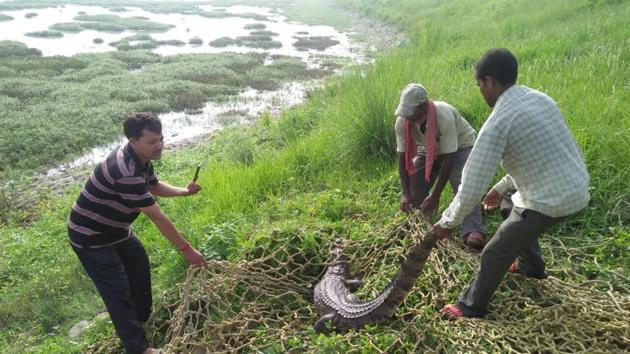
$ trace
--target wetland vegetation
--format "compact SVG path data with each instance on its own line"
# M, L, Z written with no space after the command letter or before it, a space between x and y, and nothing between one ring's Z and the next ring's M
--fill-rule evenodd
M155 165L160 178L178 186L186 183L199 162L206 162L198 182L205 188L197 198L159 200L164 211L208 258L236 261L260 245L267 252L298 246L305 249L337 237L382 241L382 226L396 222L400 192L395 161L394 112L401 88L413 80L426 84L431 97L452 103L478 129L490 112L473 81L472 64L489 47L508 46L520 60L520 83L544 91L557 101L584 154L591 178L591 202L586 210L546 235L542 243L550 274L566 282L614 296L628 296L630 289L630 117L630 65L630 6L627 1L601 0L518 1L484 0L459 1L403 0L392 2L373 0L338 0L347 7L394 24L411 36L407 44L383 54L376 62L327 80L323 87L309 93L307 102L284 113L277 119L265 113L255 125L229 127L210 140L192 148L169 152ZM300 59L256 53L186 54L164 57L146 50L44 57L39 50L11 41L1 41L0 50L0 180L13 179L78 154L94 144L108 142L119 133L121 120L128 112L142 110L163 112L201 107L207 100L222 100L246 87L275 88L285 81L327 74L308 68ZM0 352L80 353L96 349L114 337L108 319L99 319L79 340L68 339L67 330L80 320L92 320L104 308L90 280L86 277L65 239L67 215L82 184L77 182L60 194L42 193L27 211L12 211L16 201L10 189L0 189ZM276 340L285 350L335 352L352 349L365 352L383 351L396 342L402 353L418 339L409 336L409 328L422 328L423 339L438 348L457 351L432 333L456 332L474 340L478 327L467 323L449 327L438 320L434 308L427 308L415 318L402 320L349 335L318 336L307 321L290 324L296 336ZM157 310L166 301L177 300L186 268L185 261L143 216L133 225L151 257L154 280ZM332 1L304 1L299 16L339 18L339 12L329 11ZM199 11L187 3L147 3L142 6L158 13ZM474 270L457 258L449 258L449 267L469 278ZM31 9L20 2L2 2L0 10ZM408 298L409 307L423 303L422 293ZM497 296L509 300L513 287L503 288ZM164 332L151 332L156 345L162 344ZM111 2L111 6L121 11L132 2ZM532 350L528 343L512 343L520 351ZM496 229L499 219L488 215L489 228ZM289 8L288 1L272 1L280 8ZM528 301L522 310L526 315L533 305ZM458 295L454 292L441 301L452 301ZM445 191L442 208L452 195ZM386 274L380 274L377 281L386 282ZM428 289L442 284L422 283ZM249 4L263 4L262 0L248 0ZM238 1L219 1L226 6ZM536 295L535 287L524 288ZM86 4L95 1L67 1ZM529 300L531 294L518 293Z

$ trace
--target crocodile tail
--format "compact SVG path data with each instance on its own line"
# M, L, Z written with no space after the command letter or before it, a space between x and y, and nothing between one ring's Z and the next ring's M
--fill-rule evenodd
M388 287L392 287L387 297L371 314L372 322L379 322L392 316L408 294L414 286L415 282L421 273L432 250L435 246L437 242L437 234L432 231L425 236L421 242L416 244L412 247L400 269L390 283Z

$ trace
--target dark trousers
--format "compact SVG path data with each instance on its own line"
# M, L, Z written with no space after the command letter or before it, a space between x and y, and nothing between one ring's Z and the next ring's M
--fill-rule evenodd
M421 204L428 195L439 174L441 163L440 159L436 160L432 168L429 183L424 179L425 163L426 157L423 155L419 155L415 164L417 168L417 172L413 175L409 177L410 193L413 200L413 204L414 208L419 208ZM489 233L484 224L482 215L481 204L478 204L464 219L459 228L460 234L463 238L471 232L479 232L485 236ZM462 172L465 164L473 147L468 147L457 150L454 155L454 162L448 178L454 194L456 194L461 183Z
M502 213L509 211L509 215L486 246L481 255L480 266L475 276L460 296L457 305L467 317L479 317L485 315L490 301L512 262L518 258L519 272L534 276L539 276L545 273L545 264L543 260L539 243L539 238L544 231L564 219L551 217L533 210L516 207L506 208L506 204L502 204L501 209Z
M88 275L93 281L107 308L116 331L124 346L127 353L141 353L149 347L142 325L149 317L152 305L150 267L148 257L143 246L133 234L129 239L117 244L100 248L80 248L72 246Z

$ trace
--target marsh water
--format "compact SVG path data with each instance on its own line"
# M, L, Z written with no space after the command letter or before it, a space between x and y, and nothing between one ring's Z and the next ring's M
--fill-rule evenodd
M194 14L170 13L153 13L137 7L125 7L121 10L95 6L60 5L53 7L1 12L14 18L0 23L0 40L11 40L23 42L29 47L40 50L43 56L71 56L76 54L115 51L111 43L138 33L147 33L156 40L177 40L183 42L178 45L161 45L151 51L164 56L184 53L253 52L264 52L269 54L299 57L310 68L317 68L323 58L338 58L343 65L366 62L366 53L371 50L363 43L354 43L351 39L353 34L341 32L330 26L304 24L290 21L278 9L252 6L237 6L225 7L199 6L203 11L225 13L225 17L209 18ZM202 110L164 113L159 116L163 121L166 144L176 144L207 135L226 125L226 116L231 117L228 124L242 124L252 121L263 112L278 113L283 109L302 102L306 90L318 85L318 81L290 82L277 91L260 91L249 89L223 103L208 102ZM123 18L134 17L172 26L169 30L159 32L125 31L117 33L89 30L77 32L64 32L61 38L39 38L30 36L25 33L51 30L50 26L59 23L74 22L77 15L113 15ZM239 46L213 47L207 43L218 38L246 36L252 31L247 27L254 24L276 34L272 40L282 43L281 47L266 49ZM49 170L47 176L54 176L74 168L95 163L103 159L114 146L124 141L122 137L105 146L96 146L87 154ZM299 36L327 37L339 43L322 49L297 48L294 44ZM189 44L189 39L197 37L204 42L200 45ZM101 44L95 44L96 37L103 40ZM248 18L242 14L253 15L258 18Z
M113 33L91 30L86 30L76 33L65 32L62 38L39 38L27 36L26 33L50 30L50 26L59 23L73 22L77 15L113 15L125 18L145 18L151 21L174 26L165 32L149 32L151 36L157 40L180 40L186 44L181 46L160 46L152 51L162 55L186 53L214 53L226 51L239 52L266 52L272 55L286 55L300 57L308 61L313 53L357 58L347 34L338 31L332 27L320 25L314 26L288 21L286 17L273 8L248 6L215 7L208 5L198 6L202 10L210 12L225 12L226 18L210 18L195 14L172 13L168 14L150 12L137 7L126 7L124 12L96 6L63 5L49 8L2 11L3 14L13 17L10 21L0 22L0 40L13 40L23 42L28 46L39 49L44 56L62 55L67 56L88 52L104 52L117 50L108 44L136 33L128 31ZM221 37L235 37L248 35L250 31L244 27L255 23L265 25L265 29L279 34L273 39L282 43L282 48L261 49L233 46L218 48L206 44ZM310 36L318 36L331 37L341 43L322 51L301 51L294 47L295 37L306 33ZM264 16L265 20L238 17L239 14L254 14ZM188 44L189 40L194 37L198 37L204 41L202 45ZM96 38L102 39L104 43L98 44L93 43ZM34 17L26 15L36 13Z

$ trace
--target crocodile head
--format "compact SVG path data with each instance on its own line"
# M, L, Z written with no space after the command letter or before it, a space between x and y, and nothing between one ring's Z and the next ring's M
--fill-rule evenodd
M344 255L339 255L329 266L327 272L329 274L333 274L348 278L350 274L349 275L350 266L349 261L350 261L348 257Z

